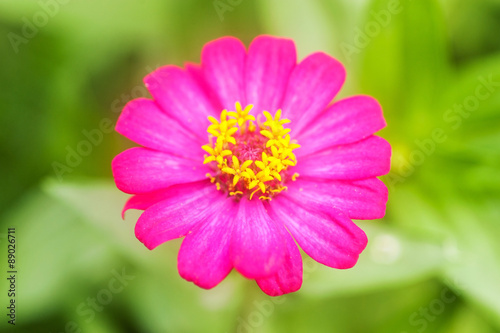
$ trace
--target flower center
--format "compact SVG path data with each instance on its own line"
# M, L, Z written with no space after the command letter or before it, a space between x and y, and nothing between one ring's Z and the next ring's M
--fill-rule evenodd
M212 124L207 129L210 143L201 147L210 155L205 155L204 164L210 163L214 173L207 175L216 186L218 190L222 190L237 199L245 196L252 200L253 195L260 191L259 200L269 200L278 193L286 189L285 183L290 179L295 180L299 173L291 175L288 171L288 167L296 165L297 161L293 151L301 146L290 140L289 130L282 126L291 121L287 119L281 119L281 110L277 110L274 117L267 111L262 111L266 120L262 123L260 117L256 120L254 116L249 114L254 105L249 105L244 108L237 101L235 105L236 111L223 110L220 117L220 121L213 117L207 117Z

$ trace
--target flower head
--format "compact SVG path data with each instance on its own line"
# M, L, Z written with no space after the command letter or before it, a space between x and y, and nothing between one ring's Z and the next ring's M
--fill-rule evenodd
M240 41L231 37L224 37L209 43L203 48L201 65L187 64L184 69L172 65L159 68L144 79L153 99L136 99L126 104L115 130L144 147L128 149L113 159L112 167L116 183L120 190L134 195L125 205L124 212L129 209L145 209L135 226L136 237L150 249L175 238L184 237L178 256L178 268L181 276L203 288L212 288L222 281L233 268L247 278L254 279L264 292L274 296L298 290L302 283L302 260L297 244L313 259L327 266L343 269L353 267L367 243L366 234L350 219L376 219L384 216L388 189L376 177L389 172L391 148L385 140L372 134L386 126L379 104L373 98L360 95L332 102L345 80L345 70L338 61L321 52L314 53L297 63L295 45L291 40L260 35L251 44L248 51Z

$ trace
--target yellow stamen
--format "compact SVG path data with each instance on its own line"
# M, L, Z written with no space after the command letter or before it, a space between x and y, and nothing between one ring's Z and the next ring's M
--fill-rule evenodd
M251 193L249 200L250 199L251 200L254 194L258 191L260 190L258 189L254 191Z
M211 183L213 183L217 180L216 179L215 177L211 177L213 176L209 173L207 173L206 176L210 179Z
M260 200L271 200L272 196L286 189L282 184L288 177L283 178L283 174L288 168L297 165L297 160L293 150L301 146L293 142L289 134L290 129L282 127L291 120L281 119L282 111L278 109L273 117L268 111L262 111L266 121L257 120L257 125L255 124L256 118L250 112L254 105L247 105L244 109L238 101L234 111L222 110L219 120L212 116L208 117L210 124L207 131L210 135L210 143L201 147L207 154L204 158L204 164L216 162L218 170L215 176L207 174L211 182L216 184L218 190L222 189L231 196L244 195L246 190L253 190L250 196L250 200L257 191L262 192ZM245 149L253 149L256 142L258 146L254 149L263 149L261 160L247 160L243 162L242 158L243 154L239 145L242 144ZM295 173L291 178L295 181L299 174Z

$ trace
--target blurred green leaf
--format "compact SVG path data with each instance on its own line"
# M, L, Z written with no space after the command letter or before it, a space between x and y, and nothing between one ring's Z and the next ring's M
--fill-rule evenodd
M444 276L453 282L452 288L461 293L484 312L495 324L500 330L500 299L496 296L500 294L500 268L498 264L500 260L500 245L497 240L500 236L500 225L498 224L500 213L498 206L477 205L474 211L459 199L448 205L447 212L455 227L459 257L445 266Z
M410 234L401 232L394 228L374 224L370 222L361 224L368 236L369 240L366 250L362 253L356 266L347 270L340 270L332 269L322 265L317 265L317 271L311 273L311 278L303 287L304 294L322 298L340 295L348 295L371 292L399 286L405 286L435 276L443 263L442 247L438 244L434 244L424 238L420 238Z
M493 333L499 331L485 323L484 319L477 313L468 307L463 305L456 310L454 315L446 327L441 331L444 333L467 333L471 332L486 333Z
M358 35L364 36L363 43L359 42L357 47L362 51L360 78L363 91L376 97L382 104L389 124L392 128L390 136L397 134L394 138L409 137L418 137L426 135L436 121L435 105L449 81L450 68L447 59L446 39L443 15L437 1L400 1L372 0L367 15L367 22ZM370 37L370 26L379 26L378 30L373 29ZM385 12L386 19L376 19Z
M326 295L320 298L301 297L301 294L288 296L282 305L277 305L274 312L265 321L261 332L271 333L276 332L309 332L313 326L315 332L321 333L338 332L372 332L376 333L397 332L414 332L419 327L411 326L409 318L423 304L427 304L439 295L441 286L434 281L429 282L414 284L403 287L399 286L392 289L374 290L370 292L355 295L333 296ZM426 332L440 332L439 327L447 318L441 315L428 325Z
M326 51L325 48L331 48L335 43L335 31L332 31L330 23L327 18L319 3L311 1L305 2L306 1L297 2L291 5L285 0L259 0L259 6L266 30L275 35L285 36L293 39L297 45L299 56L301 58L312 52L321 50ZM274 15L279 12L281 15Z

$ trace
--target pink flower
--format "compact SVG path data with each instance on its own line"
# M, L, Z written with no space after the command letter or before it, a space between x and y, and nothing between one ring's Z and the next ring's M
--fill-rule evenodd
M124 192L134 195L123 208L144 210L136 225L135 234L150 249L175 238L185 237L178 254L178 269L181 276L203 288L212 288L221 282L233 268L249 279L254 279L265 293L274 296L297 291L302 283L302 260L297 244L313 259L330 267L344 269L354 266L367 243L367 235L350 219L378 219L384 216L388 194L385 185L375 177L389 173L391 148L385 140L372 134L386 126L380 105L369 96L355 96L331 103L345 81L345 70L340 62L321 52L312 54L297 64L295 44L291 40L267 36L258 36L247 50L237 38L225 37L206 44L202 52L201 65L187 64L185 69L174 66L165 66L146 76L145 83L154 99L137 98L125 105L115 130L144 147L128 149L113 159L112 168L117 187Z

